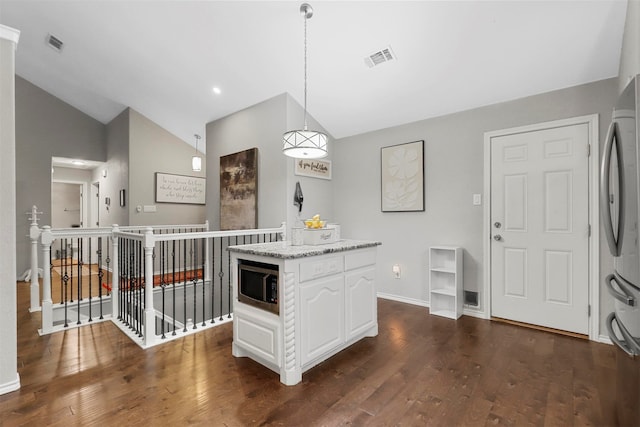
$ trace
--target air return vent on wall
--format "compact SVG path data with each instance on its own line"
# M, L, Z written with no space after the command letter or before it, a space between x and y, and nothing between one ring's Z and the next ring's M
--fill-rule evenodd
M377 66L383 63L396 60L396 57L392 50L390 46L389 46L381 50L373 53L364 58L365 64L370 68Z
M49 33L47 36L46 41L47 45L53 49L59 52L62 50L64 44L63 41L53 35Z

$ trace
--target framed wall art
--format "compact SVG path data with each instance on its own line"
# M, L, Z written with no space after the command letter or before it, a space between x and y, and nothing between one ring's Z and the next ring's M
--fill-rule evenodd
M258 173L257 165L258 157L258 148L250 149L220 157L220 230L257 229L257 197L258 185L257 181Z
M295 167L294 171L295 175L331 180L331 160L307 159L295 159Z
M425 211L424 198L424 140L390 146L381 148L381 211L386 212L400 212Z
M192 204L204 205L206 193L206 178L155 172L155 201L159 203ZM124 189L121 195L121 203L124 203Z

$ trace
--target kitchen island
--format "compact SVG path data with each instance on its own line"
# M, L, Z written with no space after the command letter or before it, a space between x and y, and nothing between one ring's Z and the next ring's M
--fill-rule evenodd
M248 357L280 374L281 383L293 386L301 381L302 373L363 338L376 336L378 332L375 275L376 254L379 241L341 240L330 244L293 246L286 242L277 242L232 246L228 248L232 259L234 317L232 354L237 357ZM274 313L258 305L238 301L240 275L238 266L247 263L266 265L278 272L277 309Z

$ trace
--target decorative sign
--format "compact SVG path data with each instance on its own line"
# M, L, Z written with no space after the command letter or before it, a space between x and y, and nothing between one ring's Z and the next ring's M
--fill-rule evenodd
M381 148L381 206L383 212L393 212L424 211L424 140Z
M205 204L206 188L206 178L171 174L156 172L155 177L156 184L155 193L155 201L159 203L194 204Z
M331 178L331 161L327 160L307 159L295 159L295 169L294 173L297 175L330 180Z

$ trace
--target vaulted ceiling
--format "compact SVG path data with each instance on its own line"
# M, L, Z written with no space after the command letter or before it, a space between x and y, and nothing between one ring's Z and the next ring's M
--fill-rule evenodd
M334 137L339 138L566 87L617 76L627 1L532 1L506 0L492 1L313 1L314 16L308 21L308 110ZM192 145L194 133L203 134L206 123L288 91L301 105L303 101L303 21L297 1L118 1L0 0L0 23L21 30L16 60L17 74L105 124L125 108L130 106ZM364 58L389 46L396 59L370 68ZM65 43L60 52L53 50L46 42L49 33ZM220 94L213 93L213 86L220 88Z

